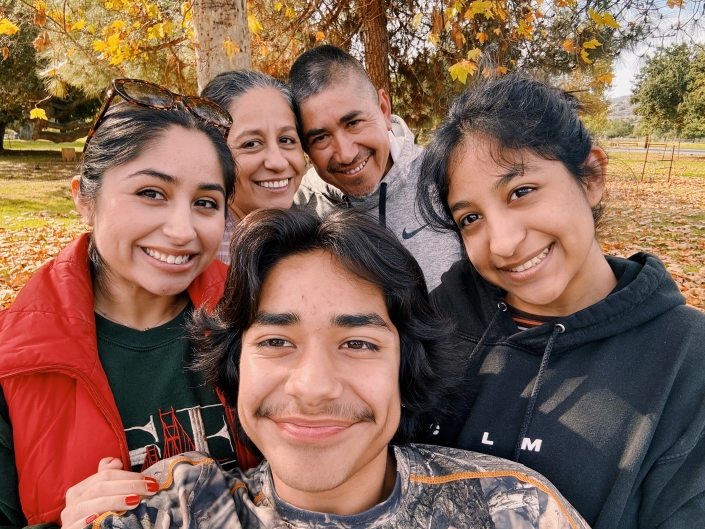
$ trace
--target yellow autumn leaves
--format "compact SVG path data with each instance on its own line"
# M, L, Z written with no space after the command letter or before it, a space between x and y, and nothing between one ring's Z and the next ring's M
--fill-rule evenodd
M535 25L538 20L545 17L542 7L545 1L527 2L521 9L508 13L504 0L476 0L468 4L458 1L432 21L432 28L428 41L435 45L439 43L441 31L449 31L452 39L459 50L471 39L477 42L476 46L468 52L466 57L453 64L448 70L452 79L466 84L467 78L480 70L478 59L483 53L481 48L490 40L508 41L533 40L537 31ZM590 57L590 53L603 45L596 37L581 41L580 34L573 38L563 40L562 47L565 52L578 55L583 64L591 64L595 61ZM601 13L589 8L588 26L591 30L604 31L608 28L617 29L621 26L610 12ZM552 9L575 8L578 0L553 0ZM487 77L490 73L501 74L506 73L507 68L502 67L492 71L485 67L481 73ZM423 20L423 14L416 14L411 21L416 30ZM463 30L457 20L462 16L462 20L477 22ZM610 74L605 74L596 79L610 84L614 76ZM545 37L546 31L540 30Z

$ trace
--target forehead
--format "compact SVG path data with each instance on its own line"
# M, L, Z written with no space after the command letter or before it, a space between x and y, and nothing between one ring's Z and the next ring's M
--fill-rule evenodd
M272 268L265 281L261 293L258 310L270 312L296 312L302 315L302 320L319 318L328 321L332 315L369 313L374 312L390 323L385 300L380 288L355 276L344 269L335 257L325 252L318 250L304 254L290 256L283 259Z
M479 135L471 135L464 138L452 151L448 164L448 173L452 178L457 173L469 173L488 177L505 175L507 171L522 167L527 160L533 156L531 152L502 147L497 140Z
M157 171L177 178L179 185L193 185L216 182L222 185L224 181L222 169L215 147L209 137L203 131L188 129L176 125L170 127L147 145L139 155L125 164L107 170L104 176L115 175L126 177L138 171L147 170ZM106 182L111 179L107 177Z
M373 114L378 108L377 102L373 100L368 90L357 80L349 74L343 82L339 81L333 83L317 94L309 97L300 104L300 112L305 128L318 128L328 123L336 123L344 116L353 111L359 111Z
M265 116L279 116L283 118L290 118L293 122L293 112L289 104L282 94L276 89L272 87L258 87L250 90L233 100L227 108L233 119L233 128L238 127L242 128L242 120L251 121L261 120Z

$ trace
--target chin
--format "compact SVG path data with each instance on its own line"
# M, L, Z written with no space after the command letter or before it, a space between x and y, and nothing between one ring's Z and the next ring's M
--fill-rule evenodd
M311 493L319 493L335 489L344 483L350 478L351 474L349 470L334 466L328 465L320 461L302 464L286 465L282 467L277 466L276 471L270 460L270 466L272 466L272 471L286 486L299 491Z

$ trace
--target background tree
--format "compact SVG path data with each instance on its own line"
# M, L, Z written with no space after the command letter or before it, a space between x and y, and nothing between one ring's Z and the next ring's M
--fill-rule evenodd
M547 0L543 2L494 0L455 1L439 0L354 0L346 3L329 0L267 0L252 4L252 13L260 22L263 29L253 37L253 65L277 77L284 77L294 59L302 52L322 42L339 46L349 51L363 62L376 85L390 88L394 108L416 130L428 129L436 125L449 101L480 76L498 75L520 68L559 84L576 75L587 80L577 92L578 96L603 98L604 91L612 80L611 67L614 58L622 51L648 38L669 36L699 23L698 1L692 2L693 8L685 11L683 2L643 3L632 0ZM376 28L386 21L386 41ZM387 72L387 79L380 79L379 72Z
M645 65L636 75L631 103L637 105L633 112L641 117L642 124L649 130L674 131L679 134L684 124L684 114L681 106L688 91L690 66L694 56L693 50L686 44L676 44L666 47L658 48L652 56L648 58Z
M30 109L32 105L31 101L38 101L45 97L44 85L37 75L37 65L35 51L32 45L36 32L31 26L26 25L11 34L0 35L0 47L2 51L2 59L0 63L0 150L4 150L4 136L8 124L19 122L29 118Z
M284 80L296 56L322 42L343 47L363 62L375 84L390 91L395 112L404 116L412 127L421 132L436 126L451 99L482 76L500 75L518 68L574 89L577 95L591 105L604 100L604 91L612 79L611 64L621 51L648 38L666 36L699 23L701 0L692 0L684 10L684 0L639 2L635 0L356 0L260 0L244 7L242 0L15 0L25 6L26 15L41 31L34 44L48 65L42 73L52 94L66 93L68 85L77 88L89 97L96 96L112 77L137 77L156 81L180 92L193 93L218 71L249 65ZM607 126L604 116L596 125ZM249 28L249 42L243 28Z
M686 138L705 138L705 49L698 47L695 51L695 55L688 72L687 81L687 88L685 97L678 110L683 114L683 123L682 136Z

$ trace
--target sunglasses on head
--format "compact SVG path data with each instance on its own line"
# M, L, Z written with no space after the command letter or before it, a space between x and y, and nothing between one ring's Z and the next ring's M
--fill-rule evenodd
M232 125L232 118L228 113L215 103L205 98L176 94L161 86L147 81L135 79L113 79L108 88L105 101L85 141L84 152L95 132L102 122L109 107L115 96L119 96L125 101L137 105L160 110L180 110L184 108L188 110L195 116L205 122L221 129L223 136L227 137L229 130Z

